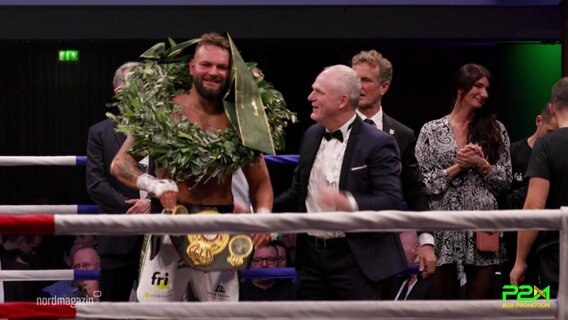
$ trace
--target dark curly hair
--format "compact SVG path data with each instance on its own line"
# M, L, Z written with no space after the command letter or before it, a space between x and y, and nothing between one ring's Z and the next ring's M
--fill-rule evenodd
M480 145L488 161L493 164L498 160L498 152L500 144L500 132L496 117L493 111L486 107L482 107L474 112L474 114L468 126L468 143L476 143ZM475 84L479 80L485 77L491 81L491 73L484 67L477 64L470 63L462 66L458 71L456 82L456 102L460 103Z

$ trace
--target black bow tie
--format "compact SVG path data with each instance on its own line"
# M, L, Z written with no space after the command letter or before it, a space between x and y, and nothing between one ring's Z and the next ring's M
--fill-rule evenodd
M336 131L329 133L331 132L325 132L324 135L324 139L325 137L326 141L330 141L333 137L341 142L343 142L343 135L341 131L340 130L336 130Z
M376 125L374 121L368 118L366 119L365 119L362 121L376 127Z

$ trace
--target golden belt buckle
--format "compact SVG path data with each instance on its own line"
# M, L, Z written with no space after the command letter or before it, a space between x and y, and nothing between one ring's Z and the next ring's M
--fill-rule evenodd
M232 268L242 266L247 257L252 253L253 245L251 238L246 235L237 235L232 237L228 234L189 234L186 236L189 244L186 250L186 254L195 266L206 266L211 264L216 256L223 252L227 246L229 253L227 257L227 262ZM172 212L172 214L189 214L188 210L182 205L177 205ZM197 213L202 214L218 214L217 210L205 210Z

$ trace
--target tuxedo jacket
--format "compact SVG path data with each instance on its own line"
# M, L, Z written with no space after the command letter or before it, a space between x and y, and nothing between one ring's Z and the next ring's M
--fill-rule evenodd
M429 207L426 194L426 191L415 155L416 137L415 139L414 131L383 112L383 131L394 137L398 145L401 157L402 169L400 177L402 186L404 200L411 211L428 211Z
M128 199L135 199L140 197L138 190L127 187L110 174L110 164L126 138L124 134L115 132L116 122L108 119L95 124L89 128L87 148L86 180L88 193L92 201L98 205L101 213L125 213L128 207L124 201ZM97 238L97 251L102 255L128 254L135 250L140 236L124 236L120 237L112 236L101 236Z
M387 134L363 122L360 118L356 117L348 139L340 174L339 189L351 192L357 203L360 211L371 210L399 210L402 197L400 182L398 175L400 168L399 152L395 140ZM398 235L393 233L372 232L370 233L347 233L346 238L349 247L357 263L366 277L372 281L379 281L407 269L406 259ZM275 211L306 212L306 200L310 174L325 130L323 126L316 124L308 128L303 137L299 153L300 157L291 188L275 199ZM306 238L306 234L298 234L296 252L296 267L301 269L303 258Z

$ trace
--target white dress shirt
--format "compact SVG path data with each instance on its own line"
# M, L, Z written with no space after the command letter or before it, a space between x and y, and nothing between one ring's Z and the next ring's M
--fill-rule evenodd
M355 115L339 129L343 135L343 143L336 139L332 139L328 141L324 138L322 138L310 175L308 185L308 191L305 204L308 213L315 213L336 211L336 207L324 203L319 198L319 188L328 187L338 189L341 170L342 165L347 144L351 130L351 125L355 119ZM328 232L318 231L307 234L321 238L333 238L344 237L346 233L340 232Z
M409 295L416 284L418 280L415 274L404 281L399 289L397 294L394 300L396 301L403 300L401 301L406 301L408 296ZM405 287L408 287L406 292L404 296L400 296L403 291ZM409 280L413 280L410 283L409 282L408 284Z
M381 109L376 114L369 118L363 114L358 110L356 111L359 117L364 120L367 119L369 119L373 121L378 129L382 131L383 129L383 115L382 106Z

